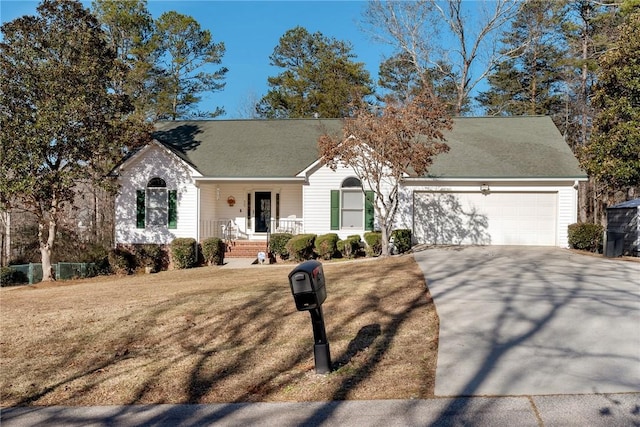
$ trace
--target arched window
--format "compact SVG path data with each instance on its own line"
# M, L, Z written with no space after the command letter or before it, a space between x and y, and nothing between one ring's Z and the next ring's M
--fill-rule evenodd
M167 185L164 179L157 177L152 177L147 184L146 189L137 191L137 228L156 227L160 227L177 228L177 191L173 190L167 190Z
M147 185L147 189L152 187L154 188L158 187L162 188L166 188L166 182L162 179L158 177L153 177L155 178L150 179Z
M343 182L341 187L344 188L361 188L362 186L361 182L358 178L352 177L347 177Z

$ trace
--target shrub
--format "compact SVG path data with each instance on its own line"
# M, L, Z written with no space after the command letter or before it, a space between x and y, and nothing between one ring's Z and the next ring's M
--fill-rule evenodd
M175 269L184 269L196 267L198 262L196 251L197 244L195 239L191 238L176 238L171 243L171 254Z
M136 264L135 256L130 251L125 248L121 247L116 248L111 250L108 255L109 265L111 272L117 274L131 274L135 270Z
M226 246L223 240L219 238L209 238L204 240L202 244L202 252L205 262L209 265L224 265L224 257L226 249Z
M29 279L23 272L11 269L10 267L2 267L0 270L0 286L4 287L6 286L23 284L24 283L28 283Z
M292 237L286 244L286 249L288 253L292 256L294 260L298 261L302 261L314 258L314 246L316 235L314 234L302 234Z
M339 241L337 245L337 248L344 257L351 258L358 256L362 247L361 235L353 235L347 237L347 239Z
M137 259L137 265L141 267L149 267L153 273L162 270L163 266L165 263L165 253L161 245L155 244L144 244L142 245L137 245L135 250Z
M382 238L380 232L366 232L364 235L364 239L367 245L366 249L366 254L369 256L379 256L382 251Z
M100 244L95 243L89 245L86 249L86 251L82 257L81 256L80 262L85 263L93 263L95 266L93 271L95 275L102 274L109 274L109 250Z
M287 243L293 238L293 234L287 233L275 233L271 234L269 242L269 251L270 253L279 255L282 260L285 260L289 258L289 253L286 247Z
M407 252L411 249L412 245L411 240L411 230L407 229L397 229L392 231L391 236L395 249L397 253L403 253Z
M337 249L337 243L340 237L335 233L331 233L319 236L315 239L315 250L319 257L323 259L328 260L335 256Z
M601 224L585 223L575 223L568 226L568 242L571 248L593 252L602 252L604 228Z

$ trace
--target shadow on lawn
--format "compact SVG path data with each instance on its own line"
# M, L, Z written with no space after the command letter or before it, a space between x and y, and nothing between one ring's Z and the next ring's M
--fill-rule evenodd
M72 402L111 383L117 384L120 376L139 373L140 379L128 404L161 403L179 403L165 400L162 389L174 366L189 365L188 374L182 383L185 391L183 403L198 404L206 401L247 402L264 400L313 377L309 360L313 353L313 340L307 314L297 312L286 282L286 273L282 283L265 284L233 298L216 313L210 313L208 308L215 301L233 292L208 289L198 292L195 305L193 294L178 295L149 307L132 310L128 315L117 319L117 323L131 325L130 333L111 343L93 360L79 361L75 356L85 343L78 343L65 351L67 359L60 362L60 366L84 366L71 375L22 399L16 406L36 404L54 391L70 390L66 402ZM399 329L416 311L432 304L424 285L424 279L413 261L402 265L415 275L407 280L413 288L386 286L388 278L380 277L371 292L364 293L345 303L345 296L354 292L333 289L323 307L330 307L327 332L331 342L334 337L352 337L333 357L335 369L349 364L349 370L328 375L333 382L324 400L344 400L361 383L370 377L395 340ZM348 267L354 284L367 277L367 265ZM229 405L209 417L206 421L222 419L239 406ZM313 416L314 420L327 419L335 406L330 405ZM300 331L298 338L282 334L285 324L292 330ZM283 342L276 355L265 352L275 342ZM159 327L164 332L153 341L140 342L140 337L156 336ZM160 357L155 353L167 354L162 362L153 364L150 359ZM158 413L157 418L147 423L161 422L166 413ZM388 306L389 298L399 301L397 306ZM106 324L102 330L106 333L116 324ZM84 380L82 388L73 383L77 380ZM110 421L117 422L120 415L114 414ZM54 416L48 422L62 422ZM229 388L233 383L239 388L234 390ZM373 324L365 319L377 319ZM256 371L256 365L264 366Z
M517 252L505 255L487 248L485 252L466 255L462 264L452 251L444 259L436 257L432 251L422 253L431 291L435 299L463 295L473 297L478 290L487 291L489 300L500 305L488 328L487 341L490 345L477 368L466 378L459 395L474 396L490 379L491 374L510 352L525 344L538 351L554 351L559 358L588 358L602 356L595 351L576 354L559 335L556 341L540 343L536 340L565 309L588 305L592 315L614 320L637 315L637 266L609 260L598 261L576 256L571 263L558 261L565 252L554 258L542 252L540 256L524 256ZM186 354L169 360L142 384L135 399L130 403L140 403L153 391L158 377L173 365L195 357L188 381L188 402L197 403L212 390L240 371L250 369L262 344L276 338L283 322L299 322L301 335L311 336L308 317L295 311L293 302L286 286L279 287L274 285L248 297L239 304L231 304L221 313L217 323L195 324L186 319L165 336L164 341L176 341L189 350ZM359 306L338 320L329 318L329 339L344 332L343 327L374 312L377 320L363 322L357 331L353 330L349 343L334 359L337 368L347 365L368 347L366 361L343 377L327 399L336 402L329 401L301 424L318 425L329 419L354 387L371 376L376 367L398 337L398 331L415 312L431 304L424 292L407 297L400 309L391 311L382 307L382 301L406 290L385 290L381 278L376 294L363 296L358 300ZM307 362L312 349L312 339L282 354L283 363L252 383L248 390L234 397L235 402L250 401L258 394L266 395L295 383L309 372L296 371L296 367ZM441 411L436 425L451 425L453 412L468 420L476 419L491 408L469 406L470 399L458 399ZM70 384L76 378L93 375L99 369L136 355L136 349L115 356L25 399L22 404L33 403L54 389ZM220 421L243 408L244 404L229 404L203 418L187 415L185 425L205 424ZM211 369L217 353L228 347L241 349L226 363ZM170 307L160 303L140 326L149 329L154 326L153 316L159 316ZM638 357L622 358L613 352L604 355L621 365L636 366ZM173 414L174 409L169 408L160 412L145 425L158 425ZM338 312L339 296L329 294L326 304L334 304L332 314ZM610 406L600 408L600 415L615 423ZM206 307L209 300L220 296L203 294L200 307ZM599 262L616 263L605 274ZM207 345L218 334L226 338L219 343ZM522 297L535 299L535 304L522 305ZM50 423L74 421L51 416ZM115 425L123 414L114 414L109 421ZM521 375L531 373L524 359ZM246 322L238 321L238 310L246 314ZM611 283L630 283L636 285L625 288ZM358 270L353 268L354 283L358 282ZM283 378L282 374L289 371L293 373ZM193 341L193 336L201 336L200 340ZM508 380L517 381L519 377L515 376Z

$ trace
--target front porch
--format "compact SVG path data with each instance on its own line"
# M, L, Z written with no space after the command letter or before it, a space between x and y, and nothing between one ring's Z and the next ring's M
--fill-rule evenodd
M198 182L199 218L198 241L214 237L220 238L227 242L252 241L267 241L270 234L275 233L284 233L299 234L304 232L304 221L302 217L302 183L278 182L207 182Z

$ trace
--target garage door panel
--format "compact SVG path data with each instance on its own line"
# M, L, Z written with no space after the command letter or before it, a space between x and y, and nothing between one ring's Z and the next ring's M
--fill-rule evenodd
M479 193L417 192L414 195L414 231L417 241L421 243L440 244L548 245L552 246L556 244L557 193L507 193L493 192L487 195Z

